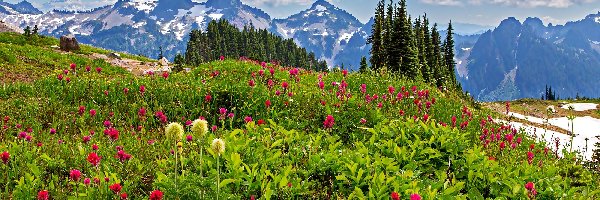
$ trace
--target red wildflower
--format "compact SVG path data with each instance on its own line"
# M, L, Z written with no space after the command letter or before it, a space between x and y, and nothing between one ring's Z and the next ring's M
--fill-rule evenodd
M226 59L225 58L222 54L219 58L221 62L222 61Z
M270 100L267 100L265 101L265 105L268 109L271 105L271 101Z
M346 69L342 70L342 73L344 77L347 76L348 72L348 70L344 70Z
M251 117L250 116L246 116L244 119L244 122L247 123L252 122L253 121Z
M127 199L128 197L127 193L122 193L120 196L121 199Z
M257 122L258 125L262 125L266 123L265 122L263 119L259 119Z
M97 73L101 73L102 69L101 67L97 67L96 69Z
M162 76L165 80L166 79L169 77L169 73L167 72L163 72Z
M252 78L251 80L249 80L248 84L250 87L254 87L255 86L255 82Z
M392 192L391 195L392 200L400 200L400 197L398 193L396 192Z
M115 183L115 184L109 186L109 189L115 193L115 194L119 194L122 189L122 187L119 183Z
M287 82L282 82L281 86L285 89L287 89L289 85Z
M210 102L212 98L213 97L209 94L208 93L205 97L205 101L208 102Z
M49 198L49 192L46 190L42 190L38 192L38 195L37 199L40 200L48 200Z
M7 164L10 158L10 156L9 152L5 151L1 154L0 153L0 157L3 163L6 164Z
M91 71L91 67L90 66L86 66L85 69L86 72L90 72Z
M86 186L89 186L91 182L90 178L85 178L83 182Z
M89 112L90 116L93 117L97 114L97 111L95 109L91 109Z
M429 115L428 114L424 114L423 119L424 122L427 122L429 118Z
M101 157L96 154L95 152L91 152L91 154L90 152L87 158L87 161L95 167L97 167L99 164L101 160Z
M506 146L505 142L501 142L499 146L501 151L502 150L506 147Z
M152 191L152 192L149 197L150 200L162 200L163 196L163 192L162 192L159 190L156 190Z

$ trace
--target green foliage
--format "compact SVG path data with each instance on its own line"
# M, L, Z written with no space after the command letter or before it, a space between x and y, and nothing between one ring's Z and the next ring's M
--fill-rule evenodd
M528 194L523 184L534 181L539 199L598 199L599 179L573 160L575 155L563 151L564 158L557 158L553 152L543 153L544 143L538 143L524 133L515 131L514 136L522 138L522 142L513 148L501 150L498 143L514 131L502 124L489 121L487 111L469 108L466 101L451 92L441 91L425 83L403 78L394 74L319 72L300 69L298 75L289 74L295 70L271 64L260 65L255 61L226 60L202 64L190 73L171 74L168 78L153 76L135 77L108 65L101 73L84 71L81 67L71 71L67 62L44 78L28 83L8 83L0 89L0 116L8 116L0 135L0 152L11 152L7 164L0 162L5 176L0 176L0 184L5 198L34 199L39 190L48 190L52 199L73 199L77 198L114 199L118 197L107 187L118 182L132 199L146 199L152 190L161 190L167 199L248 199L252 196L262 199L388 199L393 191L398 192L404 200L411 194L419 194L425 199L526 199ZM186 136L191 135L191 140L175 141L164 135L164 126L170 122L184 123L203 116L216 129L201 137L194 135L186 125ZM219 157L211 148L211 141L216 138L225 140L225 152ZM92 178L89 187L81 181L68 180L71 169L81 170L83 178ZM103 158L97 167L91 165L86 158L93 151ZM120 132L118 139L111 139L103 133L109 126ZM116 158L118 148L131 155L131 159L122 161ZM331 128L325 128L324 121L330 114L335 120ZM488 143L490 130L503 137ZM30 140L19 138L20 133L29 128ZM528 150L536 153L529 164L527 154ZM60 74L70 78L70 83L56 78ZM87 61L74 58L73 62L80 66ZM455 127L451 120L453 116L459 117ZM159 113L163 113L167 120L162 123ZM95 177L100 178L100 184L92 183ZM98 112L94 117L90 113L91 108ZM82 141L85 136L90 136L90 142ZM95 68L103 63L89 63ZM282 86L283 82L289 83L287 89ZM224 114L220 113L221 108L228 109ZM366 83L364 94L360 87ZM93 143L100 147L94 151ZM260 69L267 72L260 76ZM271 106L264 105L269 99Z
M285 39L269 32L265 29L256 29L252 26L247 26L241 31L231 24L226 20L222 19L218 21L211 21L208 25L206 31L194 30L190 33L190 40L187 45L186 56L186 64L193 66L198 66L199 64L217 60L222 56L236 59L242 57L260 61L277 63L283 66L293 66L318 71L323 71L327 70L327 65L325 61L320 61L316 59L314 53L308 53L306 49L297 46L293 39Z

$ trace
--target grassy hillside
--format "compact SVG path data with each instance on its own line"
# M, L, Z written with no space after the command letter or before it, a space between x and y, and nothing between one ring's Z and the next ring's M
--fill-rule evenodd
M93 59L88 56L94 53L105 54L110 53L110 51L85 45L81 45L81 51L73 53L67 53L56 50L50 47L59 45L59 40L55 38L42 36L37 36L25 37L20 34L14 33L0 33L0 82L6 83L17 81L30 81L35 80L47 75L55 70L61 70L72 62L79 63L81 68L85 66L94 66L93 71L96 67L100 67L109 69L110 64L100 59ZM123 57L142 61L152 61L152 59L124 54ZM115 74L112 72L106 72L110 74Z
M53 199L114 199L125 193L132 199L146 199L162 191L165 199L260 199L379 199L419 197L426 199L528 199L598 199L598 177L573 161L576 155L565 152L565 158L558 158L553 151L534 141L523 133L492 121L488 111L475 109L451 92L440 91L424 83L407 81L387 74L331 72L319 73L258 63L251 61L226 60L203 64L187 74L160 74L141 77L107 66L111 74L87 72L81 67L69 71L69 63L73 62L79 66L95 63L67 58L55 70L40 72L40 79L32 82L6 84L0 91L0 116L4 116L0 152L8 152L11 156L0 164L4 173L0 178L3 198L32 199L45 189ZM183 124L183 132L164 130L172 122ZM205 118L208 127L193 128L192 121ZM216 137L224 141L224 151L214 145ZM62 72L63 80L57 78Z

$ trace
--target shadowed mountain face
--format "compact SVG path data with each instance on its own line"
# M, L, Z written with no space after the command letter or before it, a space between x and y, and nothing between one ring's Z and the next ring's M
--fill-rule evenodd
M484 101L509 100L520 98L540 98L545 91L546 85L551 86L559 97L573 97L577 95L592 97L598 97L600 94L597 89L600 85L600 27L600 13L596 15L590 15L582 20L568 23L563 26L544 26L538 18L529 18L522 23L513 18L505 19L494 31L489 31L481 35L473 47L467 60L466 72L460 75L463 88L471 93L476 99Z

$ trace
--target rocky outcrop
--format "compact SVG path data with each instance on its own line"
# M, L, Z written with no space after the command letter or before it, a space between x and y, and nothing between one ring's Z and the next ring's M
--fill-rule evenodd
M66 51L70 52L72 51L76 51L80 50L80 48L77 39L72 35L67 35L65 36L61 36L60 39L60 48L62 51Z

